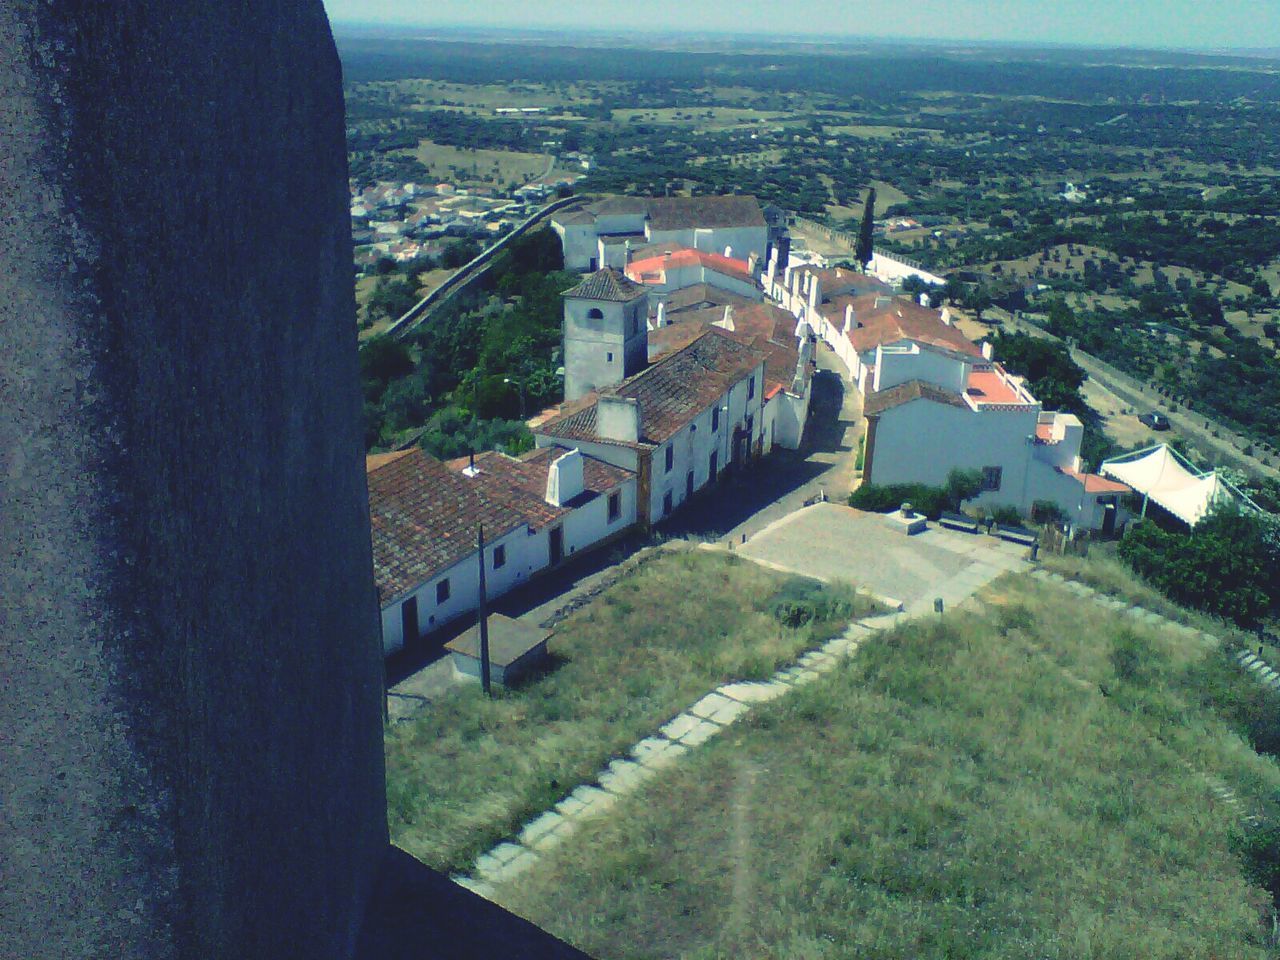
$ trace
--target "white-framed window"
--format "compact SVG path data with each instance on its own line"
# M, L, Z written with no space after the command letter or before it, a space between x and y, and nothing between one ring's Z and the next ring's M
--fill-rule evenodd
M984 491L999 491L1001 487L1002 477L1002 467L998 466L984 466L982 469L982 480L981 489Z

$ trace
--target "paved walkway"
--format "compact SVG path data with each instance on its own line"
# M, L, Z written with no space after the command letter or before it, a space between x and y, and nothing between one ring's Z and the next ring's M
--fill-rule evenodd
M960 602L1000 573L1027 570L1027 548L984 535L956 532L930 524L924 532L908 536L885 516L861 511L834 503L816 504L774 522L734 551L769 567L827 581L847 581L911 613L932 612L934 600L940 597L947 608Z

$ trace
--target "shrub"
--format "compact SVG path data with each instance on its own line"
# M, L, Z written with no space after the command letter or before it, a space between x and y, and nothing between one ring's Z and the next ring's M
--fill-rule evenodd
M874 512L888 513L897 510L905 502L911 503L916 510L935 520L944 512L951 509L951 496L943 489L920 484L902 484L880 485L868 484L860 487L850 495L849 505L858 509Z
M1021 524L1023 519L1016 507L1005 505L1001 505L992 509L990 516L996 523L1009 526L1017 526Z

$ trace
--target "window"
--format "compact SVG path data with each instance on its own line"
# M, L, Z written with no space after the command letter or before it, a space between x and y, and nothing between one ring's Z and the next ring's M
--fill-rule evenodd
M451 593L450 582L447 577L436 584L436 600L437 604L442 604L449 600Z
M664 496L663 505L663 515L665 516L671 513L673 506L673 496L671 491L667 491Z
M603 312L597 308L590 308L587 313L587 319L592 320L602 320L604 316Z
M608 502L608 522L612 523L618 520L621 515L621 492L616 492L609 495Z
M720 420L720 408L718 405L712 408L711 430L714 432L718 431Z
M608 363L612 363L614 360L614 354L611 352L606 352L606 358Z
M982 468L982 483L981 487L982 491L997 491L1001 489L1002 473L1002 468L998 466L987 466Z
M748 400L753 399L755 395L755 380L754 373L748 382Z
M506 562L505 549L505 545L498 545L493 548L492 557L492 565L495 570L504 566Z
M665 449L665 472L669 472L673 469L674 461L674 450L673 446L669 445Z

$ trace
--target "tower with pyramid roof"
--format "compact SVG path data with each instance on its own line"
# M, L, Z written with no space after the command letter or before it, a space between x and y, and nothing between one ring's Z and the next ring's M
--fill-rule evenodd
M602 269L589 276L576 286L562 294L564 301L564 328L565 400L574 400L595 389L618 383L643 369L647 362L647 323L648 303L645 288L614 270Z

